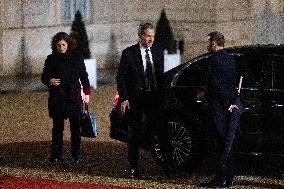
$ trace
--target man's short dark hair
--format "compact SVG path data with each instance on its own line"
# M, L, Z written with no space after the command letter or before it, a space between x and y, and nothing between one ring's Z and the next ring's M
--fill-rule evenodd
M217 31L213 31L215 32L212 32L208 34L209 40L210 41L214 41L216 42L218 46L222 46L223 48L225 41L225 39L223 34Z
M149 29L154 29L153 25L151 23L147 22L142 22L139 26L138 30L138 34L139 36L143 34L144 30Z

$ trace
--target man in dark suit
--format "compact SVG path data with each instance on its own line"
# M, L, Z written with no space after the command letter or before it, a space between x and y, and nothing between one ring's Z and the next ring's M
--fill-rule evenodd
M232 152L231 147L227 148L229 143L230 145L233 141L232 133L230 133L232 129L228 128L231 126L230 122L233 109L238 108L234 103L235 97L236 75L236 69L234 60L232 56L224 49L224 45L225 41L224 36L219 32L213 32L208 35L209 37L208 51L212 52L208 73L208 79L206 93L206 97L208 101L209 107L212 114L212 120L214 127L214 137L216 145L217 161L217 169L216 176L209 182L205 185L214 186L221 186L223 187L231 185L234 177L233 168Z
M145 126L145 122L149 122L153 121L154 110L158 109L153 107L159 106L160 95L163 85L163 80L164 60L163 51L158 47L153 45L155 33L153 25L149 23L144 22L139 25L138 34L139 42L123 50L116 79L117 83L117 88L120 100L121 110L125 117L128 123L128 159L130 167L130 178L137 178L140 176L139 171L139 146L143 140L141 136Z

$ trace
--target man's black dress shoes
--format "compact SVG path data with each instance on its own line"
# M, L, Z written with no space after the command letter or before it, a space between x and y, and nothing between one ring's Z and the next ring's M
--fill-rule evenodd
M52 157L48 160L52 163L56 163L62 161L62 158L60 157L54 158L56 157Z
M211 187L209 188L216 187L228 187L232 186L233 182L233 179L217 179L215 178L211 180L211 181L203 183L200 184L201 187Z
M139 179L140 177L140 175L139 170L135 169L130 169L129 174L129 178L134 179Z

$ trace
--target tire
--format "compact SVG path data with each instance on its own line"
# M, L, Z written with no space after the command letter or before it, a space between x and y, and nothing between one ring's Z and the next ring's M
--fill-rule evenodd
M153 133L151 153L154 159L158 165L168 172L174 172L181 169L185 168L189 162L193 159L193 138L191 129L185 123L182 119L171 118L173 119L168 119L160 129L158 129Z

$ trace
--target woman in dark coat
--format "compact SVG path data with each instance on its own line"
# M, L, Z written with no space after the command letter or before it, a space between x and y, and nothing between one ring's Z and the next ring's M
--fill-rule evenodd
M56 162L62 160L63 131L64 129L64 119L69 118L71 135L71 149L73 160L75 164L79 164L80 145L81 141L80 130L80 115L82 112L83 102L88 104L91 90L83 58L72 51L70 39L67 33L59 32L52 39L51 46L52 54L48 55L44 65L43 72L41 76L42 83L44 83L49 89L48 105L49 115L53 120L51 153L50 162ZM84 97L81 96L81 84L83 87Z

